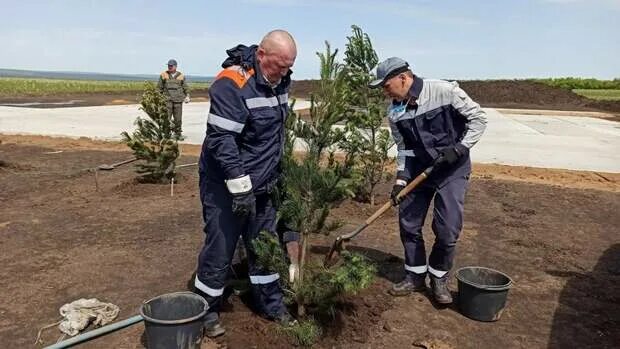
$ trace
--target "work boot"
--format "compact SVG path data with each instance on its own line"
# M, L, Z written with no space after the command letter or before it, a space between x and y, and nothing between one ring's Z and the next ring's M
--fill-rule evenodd
M224 334L226 330L221 324L218 313L212 312L206 315L204 321L203 320L204 326L204 334L210 338L214 338Z
M275 322L284 327L289 327L293 326L297 324L297 320L287 311L275 317L274 320Z
M435 277L431 275L431 288L432 294L436 302L440 304L449 304L453 302L452 297L450 292L448 288L448 276L447 273L444 277L440 278Z
M412 275L407 273L406 277L401 282L393 284L390 290L387 292L393 296L406 296L414 292L421 292L426 290L426 285L425 281L426 275Z

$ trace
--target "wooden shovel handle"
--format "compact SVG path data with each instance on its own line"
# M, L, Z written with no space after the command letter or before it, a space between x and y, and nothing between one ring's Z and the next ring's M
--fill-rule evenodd
M365 220L364 224L360 225L356 230L351 233L344 235L340 236L337 240L349 240L357 235L389 209L393 206L392 200L390 200L377 210L375 213ZM431 165L415 178L404 188L400 192L397 196L397 199L401 200L400 199L407 195L428 177L434 169Z
M326 256L324 263L326 267L333 264L334 256L344 249L344 243L349 241L360 233L371 224L393 205L391 200L387 202L372 215L362 224L357 227L353 232L338 236L332 245L331 249ZM399 192L397 199L399 200L408 194L427 178L431 173L435 167L430 166L419 175Z
M400 201L403 197L407 195L428 177L433 170L432 165L416 177L406 186L398 193L397 198ZM369 225L372 223L393 205L391 200L384 204L384 205L364 222Z
M116 167L133 162L137 160L139 160L135 157L117 163L115 163L110 166L115 167Z

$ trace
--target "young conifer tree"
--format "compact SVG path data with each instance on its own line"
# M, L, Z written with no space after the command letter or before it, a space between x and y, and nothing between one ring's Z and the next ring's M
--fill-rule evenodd
M138 117L135 122L136 129L131 136L128 132L122 132L123 141L130 147L136 157L144 162L137 165L137 173L141 175L141 180L148 182L161 182L166 183L175 177L175 169L176 161L179 156L179 150L178 143L182 138L166 107L166 98L156 87L153 83L146 82L140 105L147 117Z
M368 84L375 78L372 71L378 63L378 57L373 47L369 36L359 27L352 25L352 35L347 37L344 72L345 81L349 91L349 105L352 111L350 116L347 120L346 126L349 150L357 153L357 162L353 172L357 185L355 192L359 200L375 204L375 186L390 178L385 168L393 162L393 158L388 155L388 151L394 144L389 132L385 127L386 115L385 98L380 89L369 89Z
M298 314L302 319L314 313L333 313L335 304L344 295L354 293L368 286L372 281L375 269L363 256L352 254L343 255L343 263L333 268L326 269L320 260L309 257L309 248L312 238L320 234L328 234L341 226L340 222L329 218L330 209L350 195L343 180L349 176L355 163L355 152L336 152L345 148L348 141L346 133L340 126L344 124L350 114L348 106L349 91L345 82L343 66L336 60L337 53L327 42L325 52L317 53L321 64L321 79L312 95L309 116L302 118L292 110L287 119L287 139L282 165L283 171L281 203L279 211L280 219L285 220L287 226L300 232L299 277L293 284L283 279L283 287L290 300L297 304ZM286 265L277 240L265 234L253 244L261 264L281 274L286 272ZM295 144L303 146L303 151L295 152Z

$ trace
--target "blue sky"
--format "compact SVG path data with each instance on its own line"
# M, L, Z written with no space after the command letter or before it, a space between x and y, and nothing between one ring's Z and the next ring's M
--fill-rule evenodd
M3 4L3 19L0 23L0 68L83 71L111 73L152 74L162 70L167 59L174 57L179 61L179 69L187 74L202 75L216 75L226 49L240 43L257 43L268 30L279 28L288 30L295 36L299 48L294 77L300 79L318 77L318 62L315 52L323 49L325 40L343 51L352 23L361 26L371 37L380 58L399 56L408 60L418 74L426 77L467 79L478 78L510 78L570 76L608 78L620 77L620 0L469 0L465 1L421 0L400 1L344 0L245 0L235 1L75 0L39 1L19 0Z

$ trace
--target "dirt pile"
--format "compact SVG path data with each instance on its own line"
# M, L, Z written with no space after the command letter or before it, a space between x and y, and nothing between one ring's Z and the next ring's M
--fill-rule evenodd
M576 94L568 90L552 87L541 83L524 80L472 80L470 81L458 81L460 86L476 101L485 107L528 109L538 109L584 111L602 111L620 113L620 101L595 101ZM307 98L316 86L317 80L302 80L293 82L291 95L301 98Z

